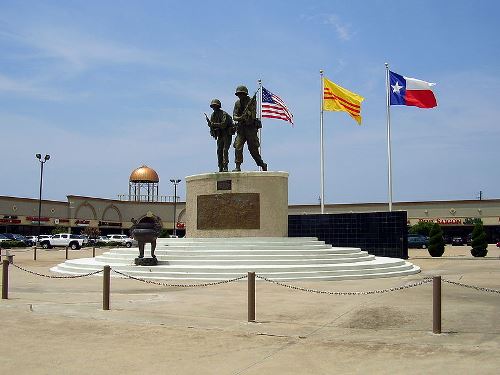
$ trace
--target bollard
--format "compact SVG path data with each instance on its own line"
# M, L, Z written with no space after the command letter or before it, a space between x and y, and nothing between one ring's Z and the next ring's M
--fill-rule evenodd
M33 260L36 261L37 259L37 249L36 245L34 246L33 247Z
M255 322L255 272L248 272L248 277L247 275L248 283L248 322Z
M103 310L109 310L110 302L110 267L109 265L105 265L103 271Z
M95 257L95 246L93 246L92 249L92 257Z
M65 249L65 259L68 260L68 246L66 246Z
M433 279L433 333L437 334L441 334L441 276L434 276Z
M4 259L2 263L2 270L3 268L2 277L2 299L8 299L8 273L9 261L5 259Z

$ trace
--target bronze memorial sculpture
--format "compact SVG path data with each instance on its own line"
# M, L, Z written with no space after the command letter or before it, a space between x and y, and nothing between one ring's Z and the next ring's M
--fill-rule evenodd
M131 229L131 237L138 241L139 255L135 260L135 265L152 266L159 264L154 253L156 248L156 240L160 233L161 229L161 224L158 219L148 216L137 222L133 217L132 220L133 225ZM151 243L151 258L144 258L144 253L145 243Z
M217 141L217 151L219 172L227 172L228 168L229 158L228 151L232 141L232 136L235 132L235 130L231 116L221 109L221 103L219 99L212 99L210 106L213 110L210 120L206 114L205 115L208 125L210 128L210 133Z
M241 164L243 161L243 147L246 141L247 142L249 151L257 165L261 167L263 171L267 171L267 164L263 161L259 152L259 148L260 144L257 132L261 125L260 120L256 118L256 92L251 99L248 95L248 90L245 86L241 85L237 87L235 94L238 98L234 106L233 114L233 118L237 125L237 135L234 142L236 167L233 171L237 172L241 171Z

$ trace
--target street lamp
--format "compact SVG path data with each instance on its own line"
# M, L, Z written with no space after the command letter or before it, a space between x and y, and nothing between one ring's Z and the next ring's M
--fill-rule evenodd
M45 163L50 159L50 155L46 154L42 160L42 154L35 154L36 158L39 160L40 164L40 176L39 193L39 197L38 218L38 242L40 242L41 222L41 206L42 192L43 172L43 168Z
M170 182L174 184L174 203L173 222L173 235L175 238L176 234L176 212L177 194L177 187L178 183L182 180L178 179L170 179Z

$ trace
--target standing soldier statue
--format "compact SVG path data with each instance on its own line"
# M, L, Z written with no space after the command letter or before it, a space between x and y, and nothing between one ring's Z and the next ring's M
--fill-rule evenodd
M247 142L249 151L257 165L261 167L263 171L267 171L267 164L263 161L259 152L259 139L257 133L259 128L261 127L260 122L256 117L256 93L251 99L248 95L248 89L244 86L238 86L235 93L238 98L234 106L233 117L237 124L237 135L234 142L236 168L232 171L241 171L240 167L243 160L243 147L246 141Z
M214 110L209 120L206 114L205 115L208 125L210 128L210 133L217 141L217 151L219 172L227 172L229 159L228 155L228 151L232 141L232 134L234 134L234 128L232 119L230 115L221 109L221 103L219 99L212 99L210 107Z

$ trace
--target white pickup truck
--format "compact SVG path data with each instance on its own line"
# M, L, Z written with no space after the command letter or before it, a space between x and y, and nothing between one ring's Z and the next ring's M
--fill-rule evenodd
M42 239L40 243L43 249L49 249L53 247L64 247L69 246L73 251L79 249L87 243L87 240L78 235L72 234L67 234L63 233L54 235L49 238Z

